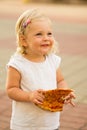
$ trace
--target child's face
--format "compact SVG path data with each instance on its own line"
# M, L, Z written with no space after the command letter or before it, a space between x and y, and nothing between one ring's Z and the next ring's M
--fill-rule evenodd
M52 47L54 42L53 37L51 26L48 21L42 20L44 21L36 21L32 23L31 22L29 26L28 24L29 27L26 31L25 38L26 44L28 48L28 52L30 52L27 54L31 54L30 53L34 55L44 55L48 54Z

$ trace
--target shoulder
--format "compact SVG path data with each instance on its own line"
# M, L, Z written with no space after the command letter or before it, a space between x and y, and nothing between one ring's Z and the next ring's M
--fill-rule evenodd
M10 66L18 70L19 71L21 71L21 66L23 62L22 56L19 54L14 53L16 54L12 55L8 63L7 64L7 68Z
M61 61L61 57L55 54L49 54L47 57L49 62L50 62L55 65L55 66L57 69L60 65Z
M23 61L22 55L14 53L16 54L12 55L8 63L8 64L11 63L15 63Z
M56 61L61 61L61 57L55 54L49 54L48 56L48 60L49 59Z

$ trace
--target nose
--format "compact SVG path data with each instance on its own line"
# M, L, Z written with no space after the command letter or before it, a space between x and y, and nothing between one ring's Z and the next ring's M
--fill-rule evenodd
M44 35L43 38L43 40L48 41L46 40L50 40L49 39L48 35Z

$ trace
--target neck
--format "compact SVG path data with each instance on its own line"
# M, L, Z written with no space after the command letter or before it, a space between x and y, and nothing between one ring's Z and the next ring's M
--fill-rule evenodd
M45 61L45 55L39 56L35 56L24 54L26 55L23 55L25 58L31 61L36 62L40 62Z

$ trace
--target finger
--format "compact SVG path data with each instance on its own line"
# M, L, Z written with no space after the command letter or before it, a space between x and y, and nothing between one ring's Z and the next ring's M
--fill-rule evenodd
M43 91L43 89L38 89L37 91L40 93L44 92Z
M73 93L69 94L69 95L65 97L65 100L75 99L75 97L76 99L75 94L71 94Z
M34 102L32 103L38 104L42 103L37 99L34 99Z
M70 100L71 99L70 95L69 95L65 97L65 100Z
M33 103L38 104L40 104L40 100L39 102L36 98Z
M43 102L43 98L42 97L38 97L38 99L37 99L39 102Z
M65 100L64 103L65 104L67 104L71 102L69 100Z
M43 93L44 92L39 92L41 93L38 93L38 97L42 98L43 100L45 97Z
M75 103L71 100L65 100L64 104L69 104L69 103L74 107L75 107Z
M71 101L70 100L70 104L74 107L75 107L75 103Z
M41 95L38 95L36 99L38 100L36 101L40 101L38 102L43 103L44 98L43 95L39 94Z
M76 96L73 92L69 94L71 98L75 99L76 97Z

